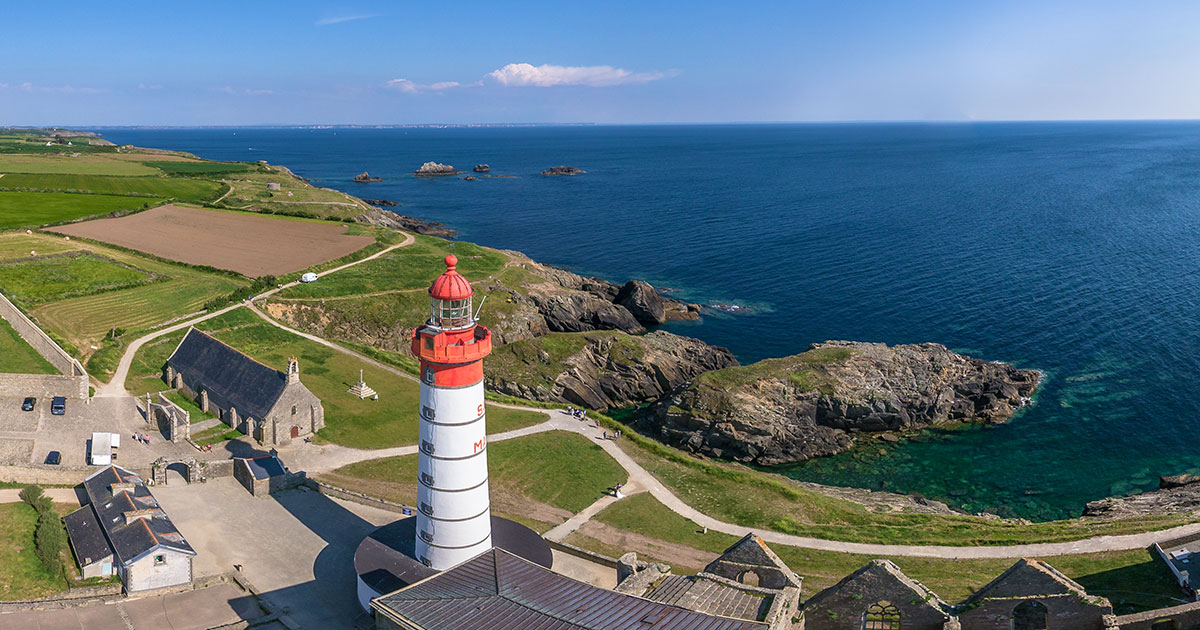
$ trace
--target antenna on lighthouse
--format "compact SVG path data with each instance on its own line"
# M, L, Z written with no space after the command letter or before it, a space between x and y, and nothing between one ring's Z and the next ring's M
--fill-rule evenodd
M481 300L474 316L474 320L478 322L480 312L481 312L484 303L485 303L488 296L486 294Z

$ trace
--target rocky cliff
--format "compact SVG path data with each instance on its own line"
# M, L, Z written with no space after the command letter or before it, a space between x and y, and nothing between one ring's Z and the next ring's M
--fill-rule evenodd
M608 409L656 399L702 373L737 365L737 361L727 349L710 346L698 340L658 331L641 336L634 336L616 331L594 331L583 333L555 333L498 347L486 363L486 385L489 390L533 400L564 402L595 409Z
M1110 519L1169 514L1200 514L1200 477L1186 474L1160 477L1160 489L1123 497L1111 497L1087 503L1083 513L1084 517Z
M1003 422L1034 393L1040 373L956 354L939 344L888 345L828 340L799 355L706 373L656 403L639 423L643 430L667 442L693 452L764 465L773 465L838 453L852 447L855 437L871 433L907 431L936 425L966 421Z

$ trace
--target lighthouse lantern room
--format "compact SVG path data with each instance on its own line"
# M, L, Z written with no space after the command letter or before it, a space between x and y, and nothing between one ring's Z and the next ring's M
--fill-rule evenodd
M420 389L418 499L414 556L434 570L444 570L471 558L492 547L492 539L486 451L485 411L482 361L491 351L491 331L477 323L472 310L473 289L468 281L456 271L457 258L449 254L445 259L446 271L435 280L429 290L431 301L430 320L413 332L411 352L420 359Z

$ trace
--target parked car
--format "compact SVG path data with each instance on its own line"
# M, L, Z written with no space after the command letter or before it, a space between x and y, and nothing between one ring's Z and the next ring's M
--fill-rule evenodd
M61 461L61 453L58 451L50 451L47 456L45 460L45 464L52 465L59 465Z
M34 410L36 403L36 398L32 397L28 397L24 399L21 407L23 411L29 412Z
M66 398L61 396L52 398L51 409L52 415L65 415L66 405Z

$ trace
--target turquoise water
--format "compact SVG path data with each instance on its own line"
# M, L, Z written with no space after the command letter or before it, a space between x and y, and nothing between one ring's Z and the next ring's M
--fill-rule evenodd
M1034 405L1005 426L928 433L896 445L870 447L786 469L795 478L921 494L965 507L1039 519L1076 515L1088 500L1156 487L1157 475L1199 471L1200 343L1200 123L1008 123L1002 124L693 126L311 130L282 129L102 130L115 142L188 150L211 159L270 160L335 189L400 202L399 212L446 222L466 240L524 251L537 259L616 280L642 277L693 302L747 304L744 315L710 314L701 322L673 324L668 329L731 348L745 362L803 351L814 340L849 339L902 343L932 341L985 358L1045 370L1047 377ZM512 179L414 179L410 171L429 159L465 168L483 161ZM582 177L543 178L535 173L558 163L583 168ZM365 169L387 181L357 185L350 178Z

